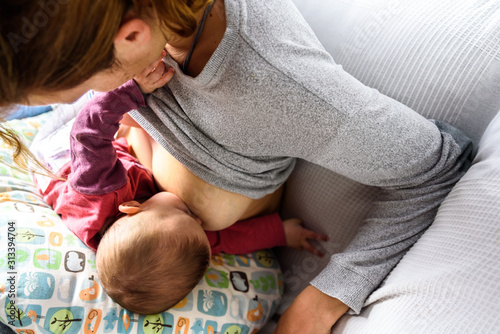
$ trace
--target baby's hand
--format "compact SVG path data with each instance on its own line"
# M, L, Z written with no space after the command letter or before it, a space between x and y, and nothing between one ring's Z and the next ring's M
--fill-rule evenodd
M288 219L283 221L283 224L288 247L291 247L300 250L304 249L312 253L321 257L325 255L319 251L319 250L309 243L308 239L326 241L328 240L328 236L320 234L302 227L301 219Z
M163 86L172 79L174 73L174 69L166 65L162 60L166 56L166 51L163 51L160 59L154 62L150 65L145 68L143 72L136 76L134 79L138 85L142 92L146 94L151 93L156 89Z

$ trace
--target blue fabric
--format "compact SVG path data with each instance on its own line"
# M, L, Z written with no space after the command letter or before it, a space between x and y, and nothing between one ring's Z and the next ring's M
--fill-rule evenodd
M19 105L15 113L12 114L4 118L7 120L18 119L20 119L35 116L52 110L52 106L48 105L49 106L29 106Z

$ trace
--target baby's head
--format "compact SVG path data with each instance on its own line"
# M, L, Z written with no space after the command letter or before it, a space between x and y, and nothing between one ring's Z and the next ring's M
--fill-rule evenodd
M210 246L199 219L192 216L189 210L179 197L167 192L160 192L141 204L134 202L125 203L119 210L130 213L117 220L105 233L98 247L96 258L98 273L104 289L109 296L123 307L136 313L151 314L162 312L178 303L199 283L208 267L210 256Z

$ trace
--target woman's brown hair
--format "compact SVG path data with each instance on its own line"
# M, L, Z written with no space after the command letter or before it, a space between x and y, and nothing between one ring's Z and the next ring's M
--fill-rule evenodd
M113 41L125 16L130 10L142 17L155 13L167 31L183 36L189 36L197 29L196 13L212 0L21 0L1 0L0 5L0 102L1 114L5 116L9 113L12 105L26 103L30 94L37 91L54 92L75 87L87 80L95 74L116 64ZM0 138L14 146L19 154L26 150L16 136L7 136L6 132L0 129Z

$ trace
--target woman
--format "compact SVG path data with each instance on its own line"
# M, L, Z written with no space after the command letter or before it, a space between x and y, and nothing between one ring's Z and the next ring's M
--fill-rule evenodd
M28 1L20 5L11 0L1 4L0 105L6 106L15 103L43 104L72 101L88 90L111 90L137 75L166 49L166 63L174 68L176 74L168 84L147 97L148 106L130 114L158 144L151 151L153 173L159 176L161 167L154 164L154 157L169 152L179 163L179 173L164 173L164 184L175 184L169 190L178 194L201 219L215 213L221 214L209 229L218 229L234 220L272 208L280 188L292 171L296 157L308 160L362 183L382 187L381 196L366 219L366 223L345 252L333 255L329 264L297 298L280 320L276 333L329 333L332 325L348 310L359 313L364 301L433 220L437 207L468 167L471 148L470 141L459 131L445 124L428 121L401 104L359 83L333 62L289 0L217 0L213 3L205 0L111 0L107 1L59 0ZM166 74L164 64L155 69L159 81ZM203 189L201 198L195 196L193 186ZM224 196L224 201L215 200L216 196Z

